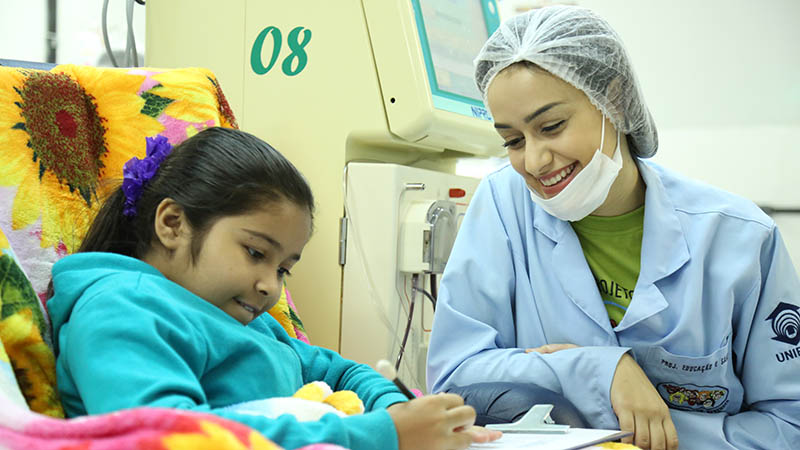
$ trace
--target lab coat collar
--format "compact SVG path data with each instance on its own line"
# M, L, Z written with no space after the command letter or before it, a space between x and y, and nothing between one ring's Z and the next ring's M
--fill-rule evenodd
M650 163L638 160L638 167L646 186L644 227L639 276L634 292L634 297L622 321L614 331L622 331L667 308L668 303L655 283L671 275L689 261L688 245L678 216L659 175ZM556 243L553 253L553 262L556 274L565 292L576 305L602 328L611 331L607 313L600 297L593 277L583 255L578 239L569 223L551 216L541 208L534 208L534 228Z
M644 229L640 278L649 283L654 283L672 274L689 261L690 256L688 246L682 225L677 213L676 209L667 192L661 178L653 166L646 162L640 161L638 167L646 185Z
M686 237L676 210L656 169L650 163L639 160L638 165L640 173L646 185L644 225L639 276L631 303L616 331L620 332L666 309L669 305L656 283L674 273L686 264L690 258Z

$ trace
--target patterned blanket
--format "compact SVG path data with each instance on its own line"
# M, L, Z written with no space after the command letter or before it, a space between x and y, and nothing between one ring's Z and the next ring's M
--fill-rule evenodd
M215 416L172 409L148 408L139 408L103 415L67 420L51 418L11 407L0 397L0 448L11 450L50 449L114 450L121 449L194 450L200 449L243 450L279 450L278 446L244 425ZM304 450L342 450L339 446L324 444L303 447Z
M109 69L64 65L46 71L0 67L0 449L60 448L269 449L279 448L245 426L210 415L175 410L142 408L94 417L65 420L56 387L54 357L45 300L52 264L77 248L104 194L122 178L122 165L133 156L144 157L146 137L165 135L173 146L209 126L237 127L236 121L214 75L206 69ZM308 341L287 290L271 313L291 336ZM338 448L330 446L311 446L315 449Z

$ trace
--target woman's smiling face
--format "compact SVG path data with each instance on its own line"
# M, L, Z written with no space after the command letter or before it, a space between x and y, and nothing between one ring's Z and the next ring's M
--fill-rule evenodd
M487 102L495 121L495 128L505 142L511 165L525 179L528 186L544 198L552 198L564 189L591 160L600 145L603 116L582 91L543 70L524 64L515 64L499 73L487 88ZM611 158L616 147L616 130L610 121L606 120L602 151Z

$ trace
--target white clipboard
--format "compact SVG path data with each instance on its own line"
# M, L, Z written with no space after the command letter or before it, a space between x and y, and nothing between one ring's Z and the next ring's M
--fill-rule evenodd
M496 449L511 450L524 449L551 450L569 450L585 448L593 445L620 439L631 435L633 433L616 430L574 428L567 425L560 425L554 424L549 415L554 405L534 405L519 421L509 424L490 424L485 427L489 429L499 430L504 433L503 437L493 442L480 444L474 444L468 448L472 450Z

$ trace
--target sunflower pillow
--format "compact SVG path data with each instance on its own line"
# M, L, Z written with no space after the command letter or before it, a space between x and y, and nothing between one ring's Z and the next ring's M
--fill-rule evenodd
M104 195L105 180L121 180L123 164L133 156L144 157L147 137L162 135L174 146L208 126L237 127L235 119L214 75L206 69L161 70L144 68L117 69L62 65L48 71L0 67L0 228L5 251L0 256L0 279L3 288L0 338L23 395L32 410L55 416L63 416L56 392L54 359L44 303L53 263L77 249Z
M59 65L48 71L0 67L0 223L36 293L43 298L50 279L51 266L55 261L77 249L102 198L105 179L121 180L123 164L133 156L144 157L146 137L164 135L174 146L208 126L237 127L235 119L215 77L209 70L196 68L167 70L146 68L118 69L68 65Z

